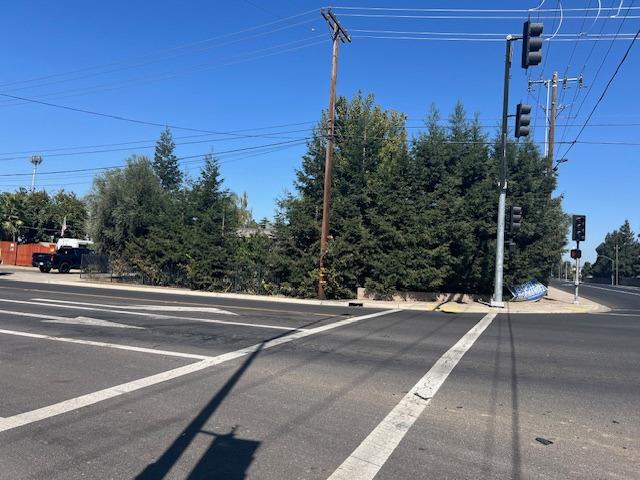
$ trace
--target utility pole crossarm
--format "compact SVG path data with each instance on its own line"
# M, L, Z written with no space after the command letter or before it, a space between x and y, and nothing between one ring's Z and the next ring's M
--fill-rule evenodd
M333 36L335 36L343 43L347 42L351 42L351 37L341 24L330 8L326 10L324 9L320 10L322 16L326 20L331 32Z

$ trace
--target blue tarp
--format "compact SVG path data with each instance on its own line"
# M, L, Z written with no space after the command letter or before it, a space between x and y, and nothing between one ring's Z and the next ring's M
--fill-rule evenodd
M515 302L526 301L537 301L544 297L547 294L548 290L545 286L536 280L532 280L513 287L508 287L513 296L514 297L510 300Z

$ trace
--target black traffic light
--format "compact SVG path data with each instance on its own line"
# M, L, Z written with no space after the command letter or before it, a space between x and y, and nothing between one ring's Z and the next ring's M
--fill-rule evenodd
M572 215L572 240L577 241L584 241L586 237L586 215Z
M543 41L541 37L543 30L543 23L531 23L530 21L526 21L523 26L522 67L522 68L526 69L530 66L538 65L542 59L542 49Z
M579 249L573 249L570 251L570 255L572 259L580 259L581 257L581 250Z
M515 131L514 133L516 138L528 136L530 131L529 127L531 118L530 114L531 112L531 106L526 104L518 103L516 110L516 118Z
M510 230L513 233L521 227L522 217L522 207L516 206L511 206L510 211L509 220Z

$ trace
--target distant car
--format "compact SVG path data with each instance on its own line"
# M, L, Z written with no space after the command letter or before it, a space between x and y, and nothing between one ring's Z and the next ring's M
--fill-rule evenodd
M85 247L76 248L63 246L55 254L43 253L34 253L32 256L32 267L38 267L41 272L48 273L53 269L57 269L61 273L68 273L72 269L77 269L81 268L82 255L94 253L91 250Z

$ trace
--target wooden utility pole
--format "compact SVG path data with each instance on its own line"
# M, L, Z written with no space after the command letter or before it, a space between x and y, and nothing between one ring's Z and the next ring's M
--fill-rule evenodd
M547 162L547 173L553 169L553 166L556 119L559 113L566 106L557 104L557 89L559 81L557 72L554 72L551 79L529 80L528 84L530 90L534 84L542 84L547 90L545 106L541 106L545 112L545 154ZM570 82L578 82L578 89L584 86L582 73L578 77L570 78L565 75L561 80L563 89L567 89ZM549 105L550 93L552 98L551 105ZM559 159L558 164L566 159Z
M328 115L328 129L326 141L326 153L324 179L323 204L323 211L320 244L319 275L318 296L321 299L326 298L325 288L326 286L326 276L325 263L328 246L330 217L330 205L332 181L333 157L335 133L335 105L339 42L350 42L351 38L346 31L341 25L330 9L325 10L321 8L321 14L328 24L332 38L332 64L330 88Z
M548 140L547 163L548 171L550 175L553 167L555 132L557 110L557 95L558 77L558 73L554 72L552 77L551 88L552 86L551 97L551 108L549 120L549 133Z

